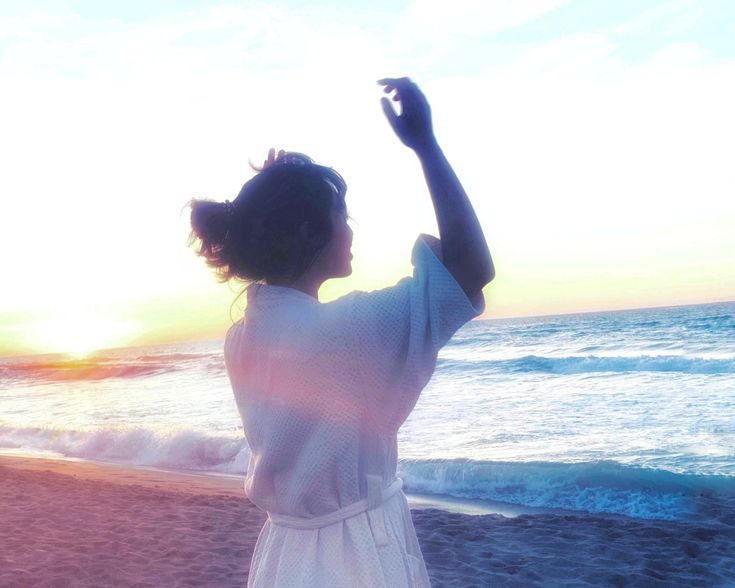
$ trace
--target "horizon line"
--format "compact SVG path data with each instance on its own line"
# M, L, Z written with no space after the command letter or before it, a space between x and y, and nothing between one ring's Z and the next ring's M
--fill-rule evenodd
M722 300L718 301L639 307L629 307L609 309L567 312L563 313L528 315L517 315L502 317L475 318L470 321L501 321L528 318L544 318L592 314L611 313L628 311L660 309L735 303L735 300ZM88 354L82 355L81 360L86 356L102 352L138 348L173 345L185 343L192 343L224 340L223 336L214 338L192 339L184 339L162 343L152 343L140 345L132 345L94 349ZM38 357L58 355L74 356L74 353L66 351L56 351L40 353L25 353L12 355L0 355L0 359L6 359L28 357Z

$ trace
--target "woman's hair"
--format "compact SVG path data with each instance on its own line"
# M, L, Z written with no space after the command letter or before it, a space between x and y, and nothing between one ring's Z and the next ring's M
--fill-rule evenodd
M315 164L308 156L290 151L263 169L254 168L258 173L246 183L232 203L201 199L193 199L186 204L191 208L191 232L186 245L197 244L196 254L203 257L207 265L215 270L216 279L222 283L234 279L246 282L264 281L290 285L308 269L332 238L331 211L333 207L346 214L345 196L346 186L343 178L333 169Z

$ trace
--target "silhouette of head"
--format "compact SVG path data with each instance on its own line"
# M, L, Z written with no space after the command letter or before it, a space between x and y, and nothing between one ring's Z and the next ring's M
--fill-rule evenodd
M188 204L191 209L191 229L188 246L198 242L197 255L204 257L206 264L214 269L218 281L225 282L233 278L247 282L264 281L270 284L290 285L307 271L322 253L334 247L333 238L336 230L339 241L351 240L351 231L345 238L345 229L336 223L347 218L345 198L346 184L341 175L333 169L316 164L306 155L290 151L260 171L243 186L239 194L231 204L202 199L192 199ZM338 259L333 263L334 275L348 275L351 270L344 268L344 260Z

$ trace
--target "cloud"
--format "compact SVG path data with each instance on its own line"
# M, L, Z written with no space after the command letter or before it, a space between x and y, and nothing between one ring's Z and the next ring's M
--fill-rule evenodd
M450 2L443 0L415 0L405 12L405 27L415 35L421 37L438 37L443 38L454 35L473 35L493 33L517 27L549 12L565 4L568 0L454 0Z
M701 64L704 65L711 60L711 54L697 43L693 42L686 42L684 43L673 43L657 51L650 56L644 67L649 70L660 73L667 71L676 71Z
M615 27L612 31L619 33L638 35L660 34L666 36L670 36L682 34L692 30L700 19L703 13L701 3L694 0L682 0L674 1L668 0L644 11L633 19Z
M504 70L520 77L538 76L549 74L557 77L566 73L577 75L581 72L609 75L612 69L619 69L619 64L615 57L617 45L604 35L593 33L579 33L565 36L543 43L539 43L523 48Z

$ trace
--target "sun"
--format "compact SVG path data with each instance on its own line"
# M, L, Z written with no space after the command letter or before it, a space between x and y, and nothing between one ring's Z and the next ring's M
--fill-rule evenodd
M26 337L27 342L40 352L63 352L76 356L85 356L95 350L113 347L124 346L130 336L139 331L138 325L131 321L122 321L81 313L46 320L38 321L29 326Z

